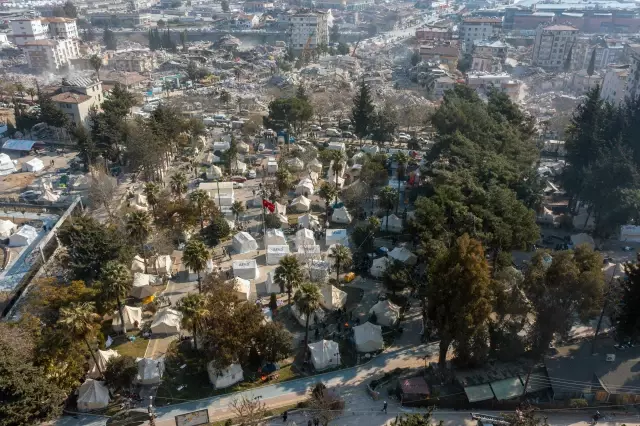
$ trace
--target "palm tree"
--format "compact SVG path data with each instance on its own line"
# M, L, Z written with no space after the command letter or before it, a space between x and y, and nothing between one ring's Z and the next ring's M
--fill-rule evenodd
M148 182L143 189L143 192L146 198L148 203L151 207L153 212L154 218L156 214L156 210L155 210L159 200L158 196L160 192L160 188L156 183L152 182Z
M291 303L291 298L293 289L299 286L303 279L303 276L301 266L297 258L291 254L282 258L279 262L279 266L275 269L274 282L279 285L282 293L286 290L288 297L288 303Z
M102 59L99 55L95 54L89 58L89 63L91 67L96 73L98 81L100 81L100 70L103 64L103 60Z
M32 103L34 102L34 98L37 93L36 89L32 87L30 87L25 90L25 91L31 98Z
M143 211L135 211L128 215L126 226L126 230L128 235L134 243L139 244L145 267L145 273L147 273L147 260L144 245L148 239L151 232L151 218L147 212Z
M83 302L81 303L71 303L69 306L60 308L60 315L57 324L75 337L82 339L85 343L101 376L103 374L97 361L94 350L89 342L89 338L96 329L96 324L99 318L95 311L95 306L93 302Z
M194 294L192 293L182 298L178 303L176 307L182 314L182 326L192 332L194 340L194 346L197 351L198 349L198 343L197 336L198 330L203 319L207 316L209 312L207 308L205 298L200 294Z
M331 201L337 197L338 192L337 187L330 183L326 182L321 186L318 194L325 202L326 210L325 215L326 213L326 220L330 219L329 218L329 208Z
M333 158L334 162L332 166L332 169L335 175L335 185L337 189L338 187L338 175L343 171L345 164L344 158L344 154L340 151L334 151L334 156Z
M172 176L170 180L170 185L171 191L175 196L180 197L187 192L187 188L188 182L186 175L182 172L178 172Z
M401 151L394 154L394 159L398 164L397 172L398 186L398 201L396 204L396 214L398 213L399 201L399 197L401 181L405 180L406 172L406 167L409 161L409 156L405 153Z
M15 84L15 88L16 92L23 93L25 89L24 85L21 83L19 82ZM23 96L21 95L20 95L21 97Z
M122 300L126 298L130 291L132 286L132 281L129 269L122 263L115 261L108 261L103 268L101 274L101 282L105 297L109 299L115 299L122 324L123 333L126 334L126 326L123 313L123 307Z
M339 244L331 248L331 252L329 254L330 258L334 259L336 271L336 282L339 283L340 282L339 277L341 269L349 266L352 262L352 254L349 248L345 246Z
M189 200L195 207L198 212L198 216L200 221L201 231L204 227L204 216L209 214L214 200L211 200L208 193L204 190L195 190L189 194Z
M209 259L209 252L203 241L193 237L187 244L183 253L183 261L186 267L196 272L197 273L197 277L199 293L202 293L201 280L201 272L205 269L207 260Z
M389 187L391 186L386 186L379 192L379 196L380 204L386 211L386 215L388 219L388 217L393 209L398 197L398 193L397 193L396 189ZM387 220L386 230L388 233L388 223L389 221Z
M322 297L320 290L317 285L309 282L305 282L300 285L294 296L294 302L300 313L306 316L305 331L305 342L304 346L306 347L308 343L308 335L310 318L319 307Z
M236 201L232 204L231 209L232 212L235 216L236 221L240 220L239 219L240 214L244 212L245 211L245 207L243 202L239 201Z

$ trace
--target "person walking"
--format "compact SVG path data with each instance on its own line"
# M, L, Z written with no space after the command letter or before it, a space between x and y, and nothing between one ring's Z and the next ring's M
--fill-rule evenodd
M284 411L282 415L283 421L283 423L287 421L288 415L288 411Z
M313 420L309 419L307 425L308 426L312 426L312 421Z
M387 401L384 401L383 403L383 407L382 411L386 414L387 414L387 409L388 405Z
M320 421L319 420L318 418L314 418L313 422L314 426L319 426Z

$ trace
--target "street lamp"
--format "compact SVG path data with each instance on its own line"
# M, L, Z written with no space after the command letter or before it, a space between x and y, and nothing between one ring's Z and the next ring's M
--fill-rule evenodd
M155 409L152 404L153 398L153 396L148 397L150 398L148 409L149 419L149 425L151 426L155 426Z

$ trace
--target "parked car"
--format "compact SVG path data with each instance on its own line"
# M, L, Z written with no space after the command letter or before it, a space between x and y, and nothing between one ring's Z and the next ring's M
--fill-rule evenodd
M265 145L264 143L260 143L258 146L258 151L260 152L265 150Z
M342 137L345 138L355 138L354 134L352 132L348 131L343 131L342 133Z
M38 198L42 193L41 191L32 190L28 190L19 194L19 198L23 200L34 200Z
M237 175L239 176L233 176L229 179L233 182L239 183L243 183L246 182L247 178L243 176Z
M233 184L233 188L236 189L243 188L244 186L244 184L240 182L235 182L234 180Z
M332 128L327 129L325 133L327 137L328 136L332 137L333 136L337 137L341 136L341 132L339 130Z
M250 179L255 179L256 177L256 171L253 169L252 169L247 172L247 177Z

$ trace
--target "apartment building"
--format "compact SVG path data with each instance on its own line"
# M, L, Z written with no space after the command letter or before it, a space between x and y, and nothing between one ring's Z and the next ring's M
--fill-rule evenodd
M27 58L28 66L33 69L55 71L64 68L70 65L70 61L79 57L77 40L73 39L42 39L36 40L26 41L22 46Z
M464 19L460 27L460 38L463 42L465 52L470 53L472 52L474 42L485 40L492 40L498 38L502 31L502 18L482 17L471 17Z
M42 20L38 19L25 18L23 19L17 19L11 21L12 32L14 43L17 47L22 48L26 42L45 40L49 38L49 28L47 24L42 22Z
M329 41L329 27L328 25L330 12L312 11L308 12L301 12L285 15L285 19L288 21L290 34L290 44L294 50L299 51L303 50L308 45L308 49L314 49L318 46L323 44L327 45Z
M613 104L619 104L625 100L627 89L627 85L629 77L629 73L630 65L622 65L618 66L610 66L605 75L601 90L601 98Z
M622 63L624 48L624 43L620 40L604 38L595 39L585 36L579 36L576 41L572 50L572 54L571 69L576 71L588 68L593 52L595 52L594 70L606 69L609 65Z
M550 25L552 26L541 27L536 30L536 34L533 51L532 65L553 70L558 70L562 68L570 50L576 41L578 30L572 26L564 25Z
M419 53L422 60L429 62L438 61L443 64L448 65L449 69L452 71L456 69L460 54L459 49L453 46L444 46L422 45L419 49Z
M512 78L508 73L486 73L478 72L476 73L468 73L466 79L466 84L480 93L487 93L487 91L491 89L496 90L505 94L513 101L517 101L520 91L521 82Z
M89 126L89 112L92 107L99 107L104 100L104 96L101 82L90 78L79 78L72 80L64 81L57 93L51 99L58 107L62 111L68 115L71 122L77 126L81 125L85 126Z
M431 27L427 26L427 27L418 28L415 33L416 39L419 41L448 41L452 40L453 36L451 28L437 27Z
M53 17L51 18L44 18L42 21L47 23L49 30L49 34L51 38L77 39L79 36L77 27L75 19L66 18L62 17Z
M142 51L129 51L115 54L109 57L109 65L119 71L134 72L142 73L152 71L156 65L156 57L152 52Z

